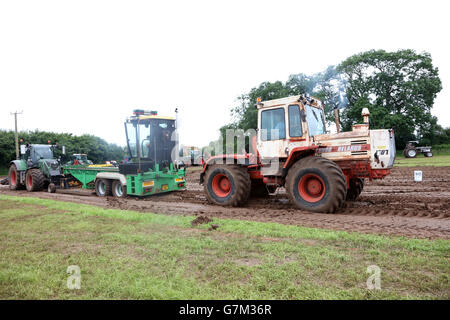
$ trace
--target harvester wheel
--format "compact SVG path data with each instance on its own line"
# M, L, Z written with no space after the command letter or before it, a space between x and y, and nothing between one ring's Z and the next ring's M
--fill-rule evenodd
M122 186L120 180L114 180L112 183L112 195L115 197L121 198L126 196L127 191L126 190L126 186Z
M326 158L315 156L309 156L300 160L291 167L288 173L285 186L291 202L300 209L316 212L324 212L333 213L343 205L346 199L347 189L346 179L340 167L334 162Z
M97 196L101 197L108 196L112 195L111 188L112 190L112 185L111 180L105 179L97 179L95 183L95 189Z
M25 178L25 182L27 191L31 192L34 191L39 191L43 189L45 178L42 172L38 169L31 169L26 172Z
M8 182L9 180L9 188L12 190L18 190L23 189L24 186L20 182L19 172L14 164L12 164L9 169Z
M236 165L213 165L207 169L204 186L204 189L208 199L211 203L224 206L240 206L246 203L249 197L251 188L251 180L246 168Z
M346 200L351 201L353 201L357 199L362 191L364 186L364 180L360 178L351 178L349 184L349 188L347 191L347 193Z

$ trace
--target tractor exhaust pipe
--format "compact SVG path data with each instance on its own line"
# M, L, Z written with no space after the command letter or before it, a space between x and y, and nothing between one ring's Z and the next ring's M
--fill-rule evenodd
M335 124L336 124L337 133L340 133L340 126L339 113L338 108L335 108L334 111Z

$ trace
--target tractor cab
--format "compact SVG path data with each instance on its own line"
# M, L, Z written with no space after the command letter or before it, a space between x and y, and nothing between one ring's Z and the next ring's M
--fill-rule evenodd
M22 153L21 159L36 166L41 159L53 159L53 150L51 145L50 145L31 144L33 145L21 145L21 149Z
M322 102L314 98L299 96L290 97L262 102L258 100L256 106L258 109L258 140L257 149L262 159L267 158L287 158L294 148L310 146L314 136L321 135L326 133L325 117Z
M128 168L137 167L140 171L169 169L172 162L172 153L176 146L176 141L175 137L176 129L175 118L158 116L156 111L133 110L134 115L126 120L125 124L125 128L127 140L128 153L132 163Z

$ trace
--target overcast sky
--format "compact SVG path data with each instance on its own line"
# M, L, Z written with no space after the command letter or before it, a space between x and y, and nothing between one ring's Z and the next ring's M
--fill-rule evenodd
M409 48L430 53L442 79L443 89L438 95L432 113L437 116L441 125L450 127L450 60L448 34L450 30L448 1L279 1L122 1L41 1L0 1L0 128L13 129L14 123L11 111L24 111L19 117L19 129L93 134L115 143L125 145L123 121L136 108L157 110L160 115L174 115L174 108L179 107L181 143L202 146L218 136L218 128L230 121L230 108L236 105L236 97L265 81L286 81L290 74L319 72L329 65L336 64L353 54L372 49L395 50Z

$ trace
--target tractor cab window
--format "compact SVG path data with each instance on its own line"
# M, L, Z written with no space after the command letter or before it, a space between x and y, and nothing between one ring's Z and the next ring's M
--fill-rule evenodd
M53 154L51 148L48 146L34 146L33 149L34 150L33 161L37 161L41 159L51 159L53 158Z
M289 105L288 109L289 115L289 136L292 137L301 137L302 135L302 126L300 114L300 110L299 105Z
M273 140L284 139L286 138L285 121L284 112L284 108L276 108L278 109L265 110L261 112L261 139L265 141L268 140Z
M313 107L309 105L305 105L306 115L308 126L309 131L309 135L312 136L318 135L326 133L326 130L324 121L323 110Z

